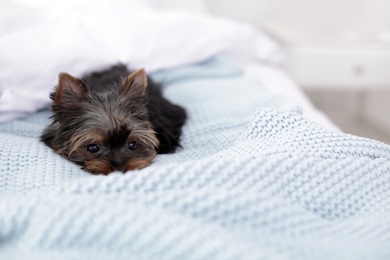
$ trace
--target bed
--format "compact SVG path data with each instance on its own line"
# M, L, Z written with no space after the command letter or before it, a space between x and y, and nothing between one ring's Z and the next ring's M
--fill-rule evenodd
M3 24L11 24L13 14L24 15L25 19L16 25L1 28L0 55L0 259L390 259L390 147L384 143L343 133L322 114L313 107L283 67L283 49L267 34L249 26L225 19L178 11L159 11L140 1L133 1L131 10L118 6L98 5L92 10L80 3L74 3L72 9L59 8L48 14L45 6L21 4L9 1L3 3ZM40 132L50 123L49 94L55 84L58 71L64 71L78 75L116 63L121 62L133 68L143 67L156 80L164 82L164 96L186 108L189 118L183 130L182 147L174 154L159 155L150 167L125 173L115 172L107 176L89 174L55 153L39 141Z

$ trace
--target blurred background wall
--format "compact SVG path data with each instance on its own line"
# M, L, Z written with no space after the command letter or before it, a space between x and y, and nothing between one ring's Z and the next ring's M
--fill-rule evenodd
M287 69L296 82L311 99L316 106L327 114L340 128L349 133L373 138L390 143L390 0L190 0L186 1L176 0L150 0L164 8L182 8L224 16L248 23L266 30L276 38L285 46L287 59Z

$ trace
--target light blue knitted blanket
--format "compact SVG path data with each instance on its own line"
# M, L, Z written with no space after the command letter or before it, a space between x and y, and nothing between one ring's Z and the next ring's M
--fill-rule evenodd
M22 119L0 125L0 259L273 259L390 259L390 147L377 141L326 130L301 116L300 109L279 96L270 93L257 82L243 77L239 67L227 61L217 59L201 64L155 73L154 77L166 83L165 94L171 100L186 107L189 115L182 139L183 148L174 154L158 156L155 163L145 169L124 174L117 173L107 176L93 176L81 170L75 165L57 155L39 141L40 132L49 122L50 111L43 111Z

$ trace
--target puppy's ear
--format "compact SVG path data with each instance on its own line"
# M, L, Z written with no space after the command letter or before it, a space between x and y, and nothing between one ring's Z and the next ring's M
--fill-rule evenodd
M76 106L83 100L85 99L85 95L87 91L86 87L82 83L80 80L74 77L67 73L59 73L58 84L55 91L51 97L56 105L59 105L64 108L68 108Z
M124 82L121 87L121 91L122 93L137 97L141 97L145 96L146 89L147 85L147 77L144 69L140 69L130 74L124 81Z

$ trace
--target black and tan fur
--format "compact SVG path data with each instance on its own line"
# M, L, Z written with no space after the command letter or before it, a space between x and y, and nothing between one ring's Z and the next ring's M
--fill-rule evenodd
M181 107L173 104L163 97L160 84L156 83L146 75L143 69L130 73L124 65L116 65L107 70L86 75L82 81L66 73L60 73L58 83L54 91L51 95L53 116L53 123L44 130L41 136L41 140L56 152L90 172L106 174L116 170L124 172L131 170L143 168L151 164L157 153L171 153L180 145L179 141L182 127L186 119L186 111Z

